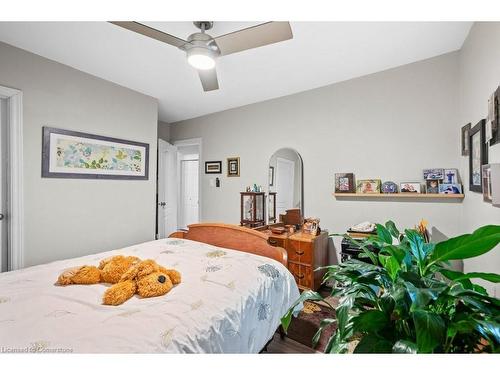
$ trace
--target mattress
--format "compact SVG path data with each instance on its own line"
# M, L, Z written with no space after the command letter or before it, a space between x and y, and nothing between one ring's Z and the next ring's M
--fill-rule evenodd
M272 337L280 322L281 317L300 295L292 274L280 263L265 257L182 239L162 239L108 252L31 267L21 270L0 274L0 351L5 352L143 353L258 353ZM144 299L136 295L120 306L107 306L100 303L108 284L55 286L58 275L66 269L81 265L98 265L100 260L118 254L136 256L143 259L153 259L165 267L180 270L183 281L164 296Z

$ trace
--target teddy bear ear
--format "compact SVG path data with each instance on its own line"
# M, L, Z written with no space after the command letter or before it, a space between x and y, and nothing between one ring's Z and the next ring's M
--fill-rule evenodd
M150 274L154 272L158 272L159 271L159 267L157 263L153 260L149 259L142 261L137 265L138 268L138 272L137 277L142 277Z
M139 270L138 265L135 265L130 268L121 276L120 281L132 280L136 278L138 274Z

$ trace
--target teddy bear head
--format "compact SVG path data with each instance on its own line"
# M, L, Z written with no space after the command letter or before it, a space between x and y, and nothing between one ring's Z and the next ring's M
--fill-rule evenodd
M172 289L173 284L168 274L162 271L160 266L154 260L144 260L131 267L122 277L120 281L133 280L136 284L136 293L142 297L152 297L164 295Z

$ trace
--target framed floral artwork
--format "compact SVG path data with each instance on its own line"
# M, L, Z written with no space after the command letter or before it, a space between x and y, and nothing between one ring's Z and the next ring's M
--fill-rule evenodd
M43 127L42 164L42 177L51 178L98 179L110 179L147 180L149 176L149 144L102 136L48 127Z

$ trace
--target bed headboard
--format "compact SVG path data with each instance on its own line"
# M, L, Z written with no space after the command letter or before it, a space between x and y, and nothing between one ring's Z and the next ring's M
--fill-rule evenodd
M268 236L255 230L231 224L215 223L202 223L188 225L188 231L180 231L172 233L168 238L182 238L209 244L220 247L237 250L258 255L267 257L278 261L287 267L287 253L285 249L279 247L271 246L268 242Z

